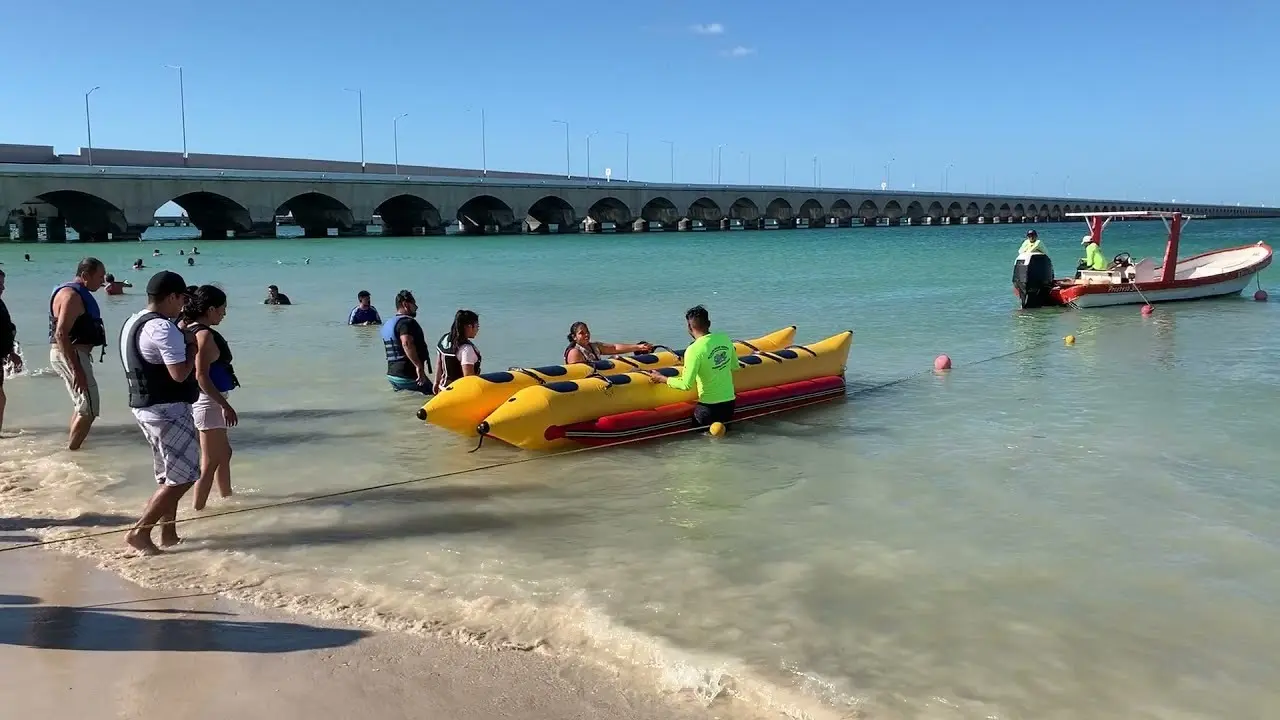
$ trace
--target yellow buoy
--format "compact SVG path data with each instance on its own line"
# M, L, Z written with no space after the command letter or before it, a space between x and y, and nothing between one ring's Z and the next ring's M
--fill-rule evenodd
M709 427L710 434L715 437L721 437L726 433L726 428L724 424L720 422L713 422Z
M1071 346L1075 344L1076 339L1074 335L1069 335L1064 338L1064 342L1066 346Z

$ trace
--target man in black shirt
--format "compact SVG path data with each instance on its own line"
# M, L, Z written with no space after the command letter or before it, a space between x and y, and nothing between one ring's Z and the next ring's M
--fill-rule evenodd
M274 305L292 305L288 296L279 292L277 285L269 285L267 289L267 296L264 300L263 304Z
M429 374L430 362L429 351L422 328L416 320L417 305L411 291L401 290L396 297L396 314L383 324L381 331L387 362L386 378L395 390L408 390L430 395L432 390Z
M11 365L14 373L22 372L22 357L16 353L16 326L12 323L10 314L4 302L0 298L0 356L6 365ZM3 388L4 372L0 372L0 429L3 428L4 413L6 404L6 396ZM0 269L0 297L4 290L5 273Z

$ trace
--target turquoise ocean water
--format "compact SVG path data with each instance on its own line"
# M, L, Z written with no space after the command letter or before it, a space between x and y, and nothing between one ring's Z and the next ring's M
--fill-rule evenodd
M473 642L540 649L607 665L635 684L721 704L722 715L896 718L1236 718L1269 716L1280 703L1280 443L1280 305L1241 298L1162 306L1147 319L1134 307L1019 312L1008 284L1021 226L626 235L201 242L197 266L185 267L183 230L152 231L141 244L0 246L12 311L30 370L4 383L10 399L0 453L0 516L28 520L92 513L133 516L152 489L149 453L127 410L117 354L97 369L106 411L80 454L60 450L70 401L47 365L47 292L90 250L138 289L101 301L112 334L143 301L139 290L156 267L176 268L192 283L218 282L233 298L225 325L244 387L230 396L243 421L233 432L235 499L210 503L215 511L525 458L521 451L450 435L413 419L418 402L386 388L377 329L343 325L357 290L367 288L386 317L398 288L413 289L433 340L460 306L478 310L486 370L559 361L569 323L585 319L598 340L684 343L683 310L706 303L716 326L744 339L795 323L802 343L852 328L848 400L744 425L723 440L689 437L542 460L332 500L187 524L181 549L153 561L125 558L119 537L65 546L145 584L223 590L248 600L393 628L448 633ZM1182 253L1276 238L1280 222L1192 222ZM1106 251L1159 256L1164 232L1158 222L1109 226ZM1083 224L1038 225L1061 274L1075 265ZM292 297L292 308L259 304L270 282ZM927 372L938 353L949 353L958 367L946 376ZM1276 296L1275 269L1261 279ZM127 269L141 255L148 270Z

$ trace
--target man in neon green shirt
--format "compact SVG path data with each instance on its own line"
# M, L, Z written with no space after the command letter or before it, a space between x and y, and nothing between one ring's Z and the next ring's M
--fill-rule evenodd
M1043 244L1039 241L1037 231L1033 229L1027 231L1024 241L1020 247L1019 254L1034 253L1047 254Z
M655 370L648 373L653 382L664 382L676 390L697 389L698 401L694 411L694 425L698 427L708 426L715 422L726 423L732 419L735 402L733 374L740 366L732 340L725 333L712 333L709 314L703 306L699 305L686 312L688 332L695 340L684 350L683 367L679 376L668 377Z
M1108 264L1099 247L1098 243L1094 241L1092 235L1085 235L1081 242L1085 249L1085 256L1078 267L1078 270L1086 270L1103 271L1107 270Z

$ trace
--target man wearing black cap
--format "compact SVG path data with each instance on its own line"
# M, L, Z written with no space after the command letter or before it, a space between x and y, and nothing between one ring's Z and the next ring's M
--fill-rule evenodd
M153 467L158 488L144 509L142 516L126 538L129 545L143 554L152 555L161 552L151 539L152 527L161 523L161 546L170 547L180 542L173 524L179 502L200 476L199 441L192 414L192 403L198 398L199 390L194 374L196 344L174 322L181 312L187 293L186 283L178 273L163 271L152 276L147 286L147 308L129 318L122 329L120 339L121 357L128 385L130 409L153 451Z
M1033 229L1026 232L1025 239L1019 250L1019 254L1036 253L1047 254L1043 245L1039 240L1037 231Z

